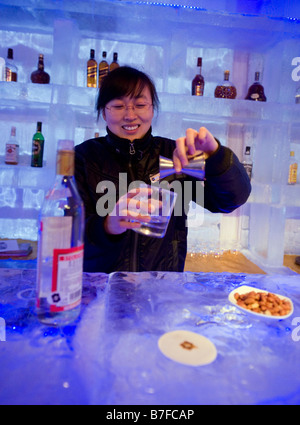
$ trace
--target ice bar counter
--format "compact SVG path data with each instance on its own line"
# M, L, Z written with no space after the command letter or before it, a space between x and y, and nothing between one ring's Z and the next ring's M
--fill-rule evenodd
M0 269L0 365L0 405L37 404L56 405L60 404L107 405L191 405L214 404L300 404L300 278L297 274L287 276L233 273L170 273L160 272L97 274L84 274L82 307L80 316L76 323L58 329L40 324L35 314L35 292L36 270ZM280 319L246 312L229 300L229 293L245 285L283 295L292 301L293 309L291 316ZM164 351L160 342L172 333L181 331L196 336L199 351L204 350L204 358L200 365L176 358L176 346L173 351L170 344L163 348L171 349L171 357ZM184 340L182 350L189 360L192 346L191 340Z

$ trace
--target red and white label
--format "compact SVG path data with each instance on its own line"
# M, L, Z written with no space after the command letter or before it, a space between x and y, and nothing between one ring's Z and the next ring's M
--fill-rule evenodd
M63 249L53 249L53 260L52 283L50 299L48 299L50 306L50 311L55 312L59 312L69 310L81 304L82 290L83 258L84 246L82 245L78 247Z

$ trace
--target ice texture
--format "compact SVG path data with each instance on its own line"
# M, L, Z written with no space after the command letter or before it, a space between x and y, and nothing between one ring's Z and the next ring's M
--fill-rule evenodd
M84 274L82 314L75 324L57 329L40 325L35 316L35 271L1 269L0 274L0 315L6 322L6 342L0 342L1 371L0 404L67 404L140 405L265 404L275 405L300 403L300 371L298 366L300 351L300 276L276 276L221 273L167 273L161 272L98 274ZM180 329L188 330L204 336L215 344L218 358L212 363L205 366L193 367L180 364L165 357L158 348L158 340L164 333ZM295 313L285 321L253 316L239 309L228 301L228 294L234 289L244 284L282 294L292 299Z

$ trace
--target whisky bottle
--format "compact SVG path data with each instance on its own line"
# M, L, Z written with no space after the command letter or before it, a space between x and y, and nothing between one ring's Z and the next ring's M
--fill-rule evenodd
M17 68L14 62L13 53L13 49L9 47L8 51L6 65L6 81L9 82L17 82L18 69Z
M43 165L44 142L44 137L42 133L42 124L41 122L37 122L37 128L36 132L33 137L32 143L32 147L31 166L34 167L42 167Z
M259 81L260 77L260 73L259 72L255 72L255 80L253 84L249 87L247 95L245 98L245 99L255 101L264 101L264 103L267 99L264 93L264 88L260 82Z
M38 69L32 72L31 75L31 81L32 83L43 84L49 84L50 82L50 77L48 73L44 71L44 56L43 54L39 54L38 65Z
M199 72L192 81L192 95L197 96L203 96L204 92L204 87L205 83L204 78L202 75L202 59L200 56L197 61L197 65L199 68Z
M295 161L294 151L291 151L290 153L289 168L288 183L289 185L293 185L296 184L297 180L297 173L298 165L296 159Z
M5 153L5 163L8 164L17 165L19 161L19 145L16 139L16 127L11 127L11 134L10 138L6 144Z
M215 98L222 98L235 99L237 94L237 92L235 86L229 80L230 73L227 69L224 73L224 81L218 85L217 86L214 94Z
M253 163L251 155L251 148L250 146L246 146L242 163L250 180L251 180L252 175Z
M96 88L97 86L97 72L98 68L97 63L95 59L95 53L94 49L91 49L90 52L90 58L87 63L87 87L91 87Z
M82 287L84 243L84 206L77 189L74 177L74 142L70 140L60 140L58 144L56 166L56 177L53 185L46 195L40 212L39 225L37 272L37 315L40 322L53 326L63 326L75 321L79 315L81 309Z
M99 63L98 82L98 86L100 89L102 81L107 74L109 73L109 66L106 60L107 53L108 52L104 51L102 53L102 59Z
M118 53L114 52L113 55L113 62L110 64L109 69L110 72L119 67L118 58Z

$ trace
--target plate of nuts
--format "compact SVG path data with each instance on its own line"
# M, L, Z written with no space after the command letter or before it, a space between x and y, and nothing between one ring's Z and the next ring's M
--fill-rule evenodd
M228 298L230 302L243 310L255 315L262 316L267 318L280 320L285 319L293 314L293 302L287 297L264 290L245 285L244 285L237 288L230 293Z

